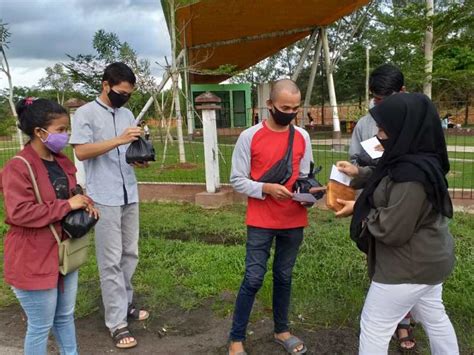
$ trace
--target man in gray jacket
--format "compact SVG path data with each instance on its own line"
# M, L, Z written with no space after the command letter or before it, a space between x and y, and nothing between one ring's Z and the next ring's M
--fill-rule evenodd
M369 89L373 97L372 101L375 106L386 97L399 92L404 92L405 90L403 73L396 67L390 64L383 64L375 69L370 75L369 82ZM375 122L369 112L357 122L353 133L349 149L349 153L351 162L360 166L375 166L376 162L365 152L360 143L375 136L378 130Z

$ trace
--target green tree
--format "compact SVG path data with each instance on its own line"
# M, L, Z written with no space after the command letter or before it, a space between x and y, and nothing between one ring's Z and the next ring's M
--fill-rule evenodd
M64 105L65 95L67 91L71 91L73 88L73 81L69 74L65 70L63 64L58 63L53 66L45 68L46 75L44 78L40 79L39 83L40 87L45 88L53 88L56 92L56 101L62 105Z
M435 14L433 18L434 54L432 79L434 100L445 99L456 99L456 94L472 91L472 80L474 76L473 63L474 39L473 32L474 16L474 1L442 1L435 2ZM399 0L380 7L375 20L371 22L368 40L371 44L373 54L387 62L391 62L399 66L405 75L407 88L411 91L422 91L425 79L424 40L425 31L429 23L426 12L424 1L403 1Z
M153 91L156 86L153 76L151 74L150 64L148 60L138 58L137 54L127 42L121 42L117 35L112 32L107 32L101 29L95 32L92 43L96 54L80 54L74 57L67 54L70 61L63 65L68 71L73 81L81 86L83 91L92 94L97 94L101 91L103 71L107 65L113 62L120 61L125 63L131 67L137 78L137 88L139 92L145 93Z

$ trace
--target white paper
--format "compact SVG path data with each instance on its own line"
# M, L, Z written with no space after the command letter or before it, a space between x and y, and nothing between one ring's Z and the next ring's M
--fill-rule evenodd
M333 164L330 176L330 179L341 183L347 186L349 186L351 181L351 177L339 171L337 167L334 165Z
M382 144L380 142L377 138L378 137L373 137L369 139L361 142L360 144L372 159L376 159L380 158L383 154L383 151L378 151L374 148Z
M315 203L317 201L315 197L312 194L308 193L294 193L292 199L299 202Z

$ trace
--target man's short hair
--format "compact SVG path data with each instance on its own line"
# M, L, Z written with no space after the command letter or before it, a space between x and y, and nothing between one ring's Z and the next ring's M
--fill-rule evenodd
M270 100L275 101L275 100L282 91L287 91L293 94L295 94L300 93L300 89L294 81L290 79L281 79L275 82L274 82L271 88L270 95Z
M124 63L120 62L116 62L111 64L106 67L101 81L107 81L111 87L119 84L122 82L127 82L134 86L136 82L136 78L131 68Z
M389 64L383 64L375 69L370 75L369 80L369 89L373 94L378 95L385 97L390 95L401 91L404 84L404 76L400 69L393 65Z

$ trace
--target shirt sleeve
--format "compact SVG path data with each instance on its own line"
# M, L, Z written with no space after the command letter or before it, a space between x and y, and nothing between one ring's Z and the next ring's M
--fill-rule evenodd
M130 125L128 126L132 127L136 127L138 125L135 123L135 119L136 120L134 115L132 111L128 110L129 115Z
M368 229L373 237L383 243L392 246L400 246L406 243L414 235L420 214L426 199L426 195L422 183L412 182L404 182L402 183L393 183L391 187L386 186L389 190L388 202L386 207L379 207L371 210L368 216L367 225Z
M305 178L308 176L310 169L310 165L312 161L313 163L313 155L311 141L309 134L304 130L302 130L302 134L304 138L305 144L305 152L303 157L301 160L300 165L299 178Z
M252 136L247 132L243 132L238 139L232 155L232 164L230 182L234 189L238 192L257 199L264 199L263 188L264 183L255 181L250 178L251 168L251 142Z
M373 172L376 168L372 166L360 167L359 165L358 170L359 171L358 175L351 180L350 186L356 189L360 189L364 188L367 182L370 178L372 176Z
M93 132L90 121L90 118L84 110L78 110L73 116L71 121L71 135L69 143L73 145L76 144L80 144L93 143Z
M360 143L362 140L363 121L359 121L356 125L354 129L353 133L351 137L351 141L349 149L349 153L351 162L356 163L359 156L363 150L363 149Z

